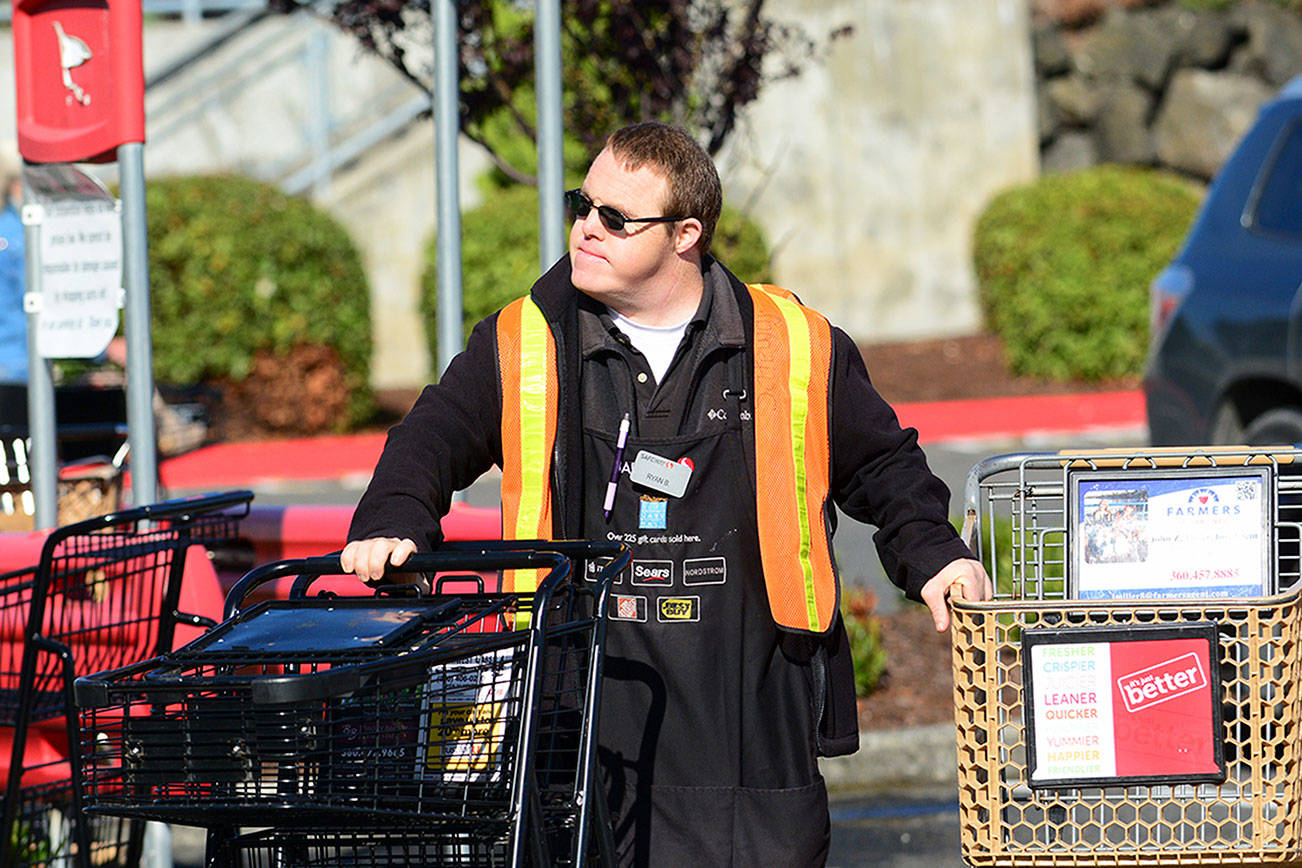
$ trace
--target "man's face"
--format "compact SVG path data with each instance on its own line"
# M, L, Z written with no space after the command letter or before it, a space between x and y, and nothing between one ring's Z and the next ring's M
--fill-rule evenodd
M594 206L586 218L575 220L570 233L569 244L573 286L604 303L628 297L666 271L678 258L673 238L663 223L629 223L618 233L604 226ZM607 148L601 152L591 166L581 189L596 205L610 205L630 218L662 216L668 196L668 183L662 176L645 166L629 172Z

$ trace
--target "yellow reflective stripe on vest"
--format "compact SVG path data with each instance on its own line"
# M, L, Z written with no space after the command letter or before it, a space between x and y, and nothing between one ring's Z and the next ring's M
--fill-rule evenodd
M529 360L547 358L549 354L550 331L539 309L531 301L522 305L521 330L522 358L526 363L521 366L519 404L521 488L522 495L512 539L546 538L551 532L550 521L542 527L543 514L550 511L548 473L550 466L551 449L556 413L556 388L549 380L549 365L533 364Z
M837 586L827 533L826 515L830 486L830 451L828 414L831 360L831 328L825 318L800 304L789 292L766 284L749 286L754 304L757 515L762 562L771 610L780 627L824 633L831 625L837 602Z
M501 437L502 441L502 530L505 539L547 539L553 536L552 505L550 478L552 454L555 440L558 394L555 342L538 306L526 297L512 303L499 312L497 324L498 361L502 393ZM535 589L542 578L542 570L515 570L504 573L503 586L505 591Z

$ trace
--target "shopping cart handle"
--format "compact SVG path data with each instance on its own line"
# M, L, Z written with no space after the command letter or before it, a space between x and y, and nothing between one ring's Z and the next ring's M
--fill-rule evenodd
M555 550L537 550L517 548L442 551L412 554L400 567L389 567L392 573L431 573L455 570L485 570L541 568L550 570L549 579L558 573L569 574L570 563L563 553ZM313 577L351 574L343 570L338 553L327 556L284 560L270 563L254 569L239 580L226 595L223 617L228 619L239 612L245 599L258 586L287 577Z

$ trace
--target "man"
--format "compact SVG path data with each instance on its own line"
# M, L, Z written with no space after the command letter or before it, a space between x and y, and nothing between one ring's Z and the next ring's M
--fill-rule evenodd
M947 522L948 491L929 471L912 430L901 430L890 407L875 393L852 340L776 287L745 286L707 253L722 199L712 161L684 132L658 124L637 124L614 133L579 188L565 195L573 218L568 255L537 282L530 295L479 324L438 385L426 389L407 418L391 431L376 473L355 514L342 564L363 579L375 579L417 550L436 546L451 496L495 462L503 467L503 530L509 535L633 540L634 562L616 587L608 638L598 753L623 865L818 865L826 859L829 829L826 794L815 756L855 750L857 725L830 546L834 500L850 516L875 524L882 561L895 582L930 606L938 631L948 628L947 595L984 600L990 581Z

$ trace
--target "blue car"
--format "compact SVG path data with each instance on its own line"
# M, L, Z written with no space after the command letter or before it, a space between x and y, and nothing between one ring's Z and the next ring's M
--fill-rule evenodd
M1302 443L1302 80L1299 76L1263 107L1256 121L1217 176L1181 250L1150 286L1152 343L1144 382L1152 445L1248 444L1252 445Z

